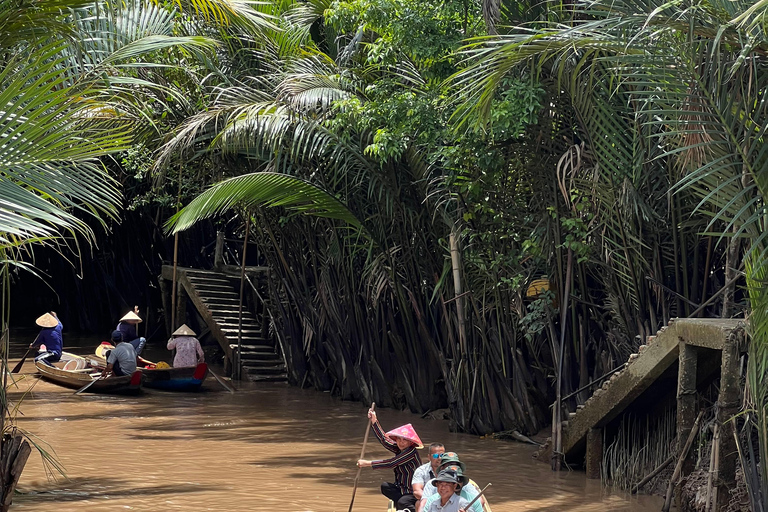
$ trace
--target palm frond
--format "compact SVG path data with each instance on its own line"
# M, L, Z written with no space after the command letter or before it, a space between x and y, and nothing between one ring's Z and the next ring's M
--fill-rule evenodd
M338 199L316 186L304 180L288 175L269 172L261 172L231 178L214 185L194 200L166 223L166 229L171 232L183 231L203 219L226 212L234 208L271 207L279 206L298 212L325 218L341 220L357 228L361 228L362 224Z

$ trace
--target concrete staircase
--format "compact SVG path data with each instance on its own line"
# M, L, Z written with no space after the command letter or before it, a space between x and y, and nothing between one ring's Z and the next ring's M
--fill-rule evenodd
M239 292L233 279L225 274L217 272L192 269L178 269L178 280L215 337L224 350L230 361L237 362L237 347L239 328ZM261 322L248 310L244 307L243 314L240 359L242 378L253 381L287 381L287 373L283 358L278 352L275 343L262 332Z
M582 462L587 438L590 429L601 428L616 418L637 398L645 391L671 366L677 362L681 344L717 350L722 350L725 340L738 330L743 330L743 320L717 319L673 319L654 336L648 336L647 344L639 347L638 353L631 355L624 369L614 374L582 405L575 412L571 412L567 421L563 422L562 435L562 451L565 459L578 463ZM548 461L545 450L538 455L540 460Z

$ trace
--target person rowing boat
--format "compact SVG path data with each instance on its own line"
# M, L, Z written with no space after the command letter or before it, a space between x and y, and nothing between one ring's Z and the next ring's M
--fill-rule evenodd
M407 424L385 433L379 424L376 413L370 408L368 415L374 433L384 448L396 454L392 458L380 460L371 460L359 459L357 463L358 467L371 467L375 469L394 469L395 483L386 482L381 484L381 493L394 502L398 511L407 510L411 511L415 510L416 498L413 494L412 481L416 469L422 464L417 449L424 448L422 443L411 424Z
M46 313L36 319L36 324L42 328L37 338L30 346L30 348L39 347L41 352L35 357L35 362L41 362L50 366L61 359L63 348L62 325L55 312L51 311L50 313Z
M100 380L106 378L111 374L118 376L130 375L135 372L139 363L139 359L132 344L123 341L123 336L121 331L116 330L112 332L111 339L116 348L106 351L105 355L106 359L106 366L99 377Z

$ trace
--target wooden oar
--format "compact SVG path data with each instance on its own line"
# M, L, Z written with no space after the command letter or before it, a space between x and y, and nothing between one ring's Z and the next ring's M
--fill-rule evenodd
M352 512L355 496L359 478L361 473L362 467L359 467L356 476L354 480L354 484L352 496L351 501L348 512ZM360 459L364 458L367 443L370 431L371 423L371 419L369 418L364 437L363 445L361 451ZM375 411L375 403L372 403L370 411Z
M94 379L90 382L76 391L74 394L77 395L85 391L90 387L97 381L101 379L98 378L96 379Z
M34 345L37 341L40 335L39 333L38 335L28 349L22 358L12 370L11 373L18 373L21 369L27 357L32 350Z
M209 373L216 379L218 383L224 387L225 389L231 393L234 393L235 389L227 384L226 383L223 378L217 375L214 371L210 369L210 365L209 367Z
M468 505L462 509L465 510L469 511L474 502L478 500L488 487L492 485L490 482L468 503Z

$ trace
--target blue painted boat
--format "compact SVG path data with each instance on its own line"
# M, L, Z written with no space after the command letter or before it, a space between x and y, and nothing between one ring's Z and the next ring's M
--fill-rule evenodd
M201 387L207 376L209 371L207 363L201 363L194 367L147 368L140 368L144 377L143 386L150 388L173 391L193 391L197 390Z

